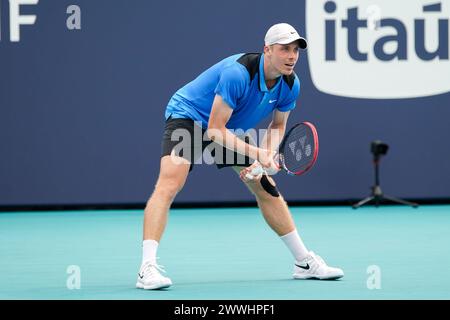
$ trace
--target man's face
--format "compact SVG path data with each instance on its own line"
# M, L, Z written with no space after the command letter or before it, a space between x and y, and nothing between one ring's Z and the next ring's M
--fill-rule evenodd
M275 44L264 48L265 57L270 60L271 65L274 70L283 75L289 75L293 73L295 65L299 57L299 46L297 41L289 44Z

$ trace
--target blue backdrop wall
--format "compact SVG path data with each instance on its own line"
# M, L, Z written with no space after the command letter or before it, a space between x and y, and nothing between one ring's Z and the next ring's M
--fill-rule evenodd
M448 46L448 14L450 4L446 1L428 11L425 5L441 3L427 1L374 1L378 16L371 11L366 1L326 1L260 0L256 1L108 0L40 0L36 5L20 5L20 14L37 16L34 25L20 25L20 41L11 41L14 19L10 10L15 1L0 0L0 205L128 204L145 202L153 189L158 173L165 107L173 92L218 60L238 52L257 52L262 50L265 31L274 23L287 21L308 37L310 49L301 55L296 71L301 80L301 92L296 109L291 115L289 124L304 120L314 122L319 130L320 152L317 164L311 172L299 178L277 175L277 182L286 199L291 201L356 199L366 196L374 180L369 143L378 138L391 146L381 165L381 181L385 193L404 198L450 198L450 93ZM218 202L253 200L232 170L218 170L213 166L204 165L195 168L176 202ZM425 41L428 52L440 48L435 57L427 60L419 56L420 20L425 20ZM398 39L375 49L377 40L392 34ZM355 51L367 52L367 58L359 61ZM383 58L380 52L392 54L393 58ZM335 58L324 53L335 50ZM369 26L374 20L379 25Z

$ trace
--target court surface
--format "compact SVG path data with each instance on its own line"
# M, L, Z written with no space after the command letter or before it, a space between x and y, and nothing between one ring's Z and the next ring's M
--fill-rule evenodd
M281 240L268 228L257 208L201 209L171 209L169 223L158 253L160 264L164 265L174 284L170 289L158 291L145 291L134 288L141 256L143 210L38 212L0 213L0 299L177 299L200 300L255 299L259 300L274 299L298 300L309 299L450 299L450 253L450 206L421 206L417 209L401 206L384 206L377 208L367 206L354 211L349 207L295 207L291 209L298 228L307 247L323 257L329 265L341 267L346 275L339 281L291 280L293 259ZM79 284L81 289L72 289Z

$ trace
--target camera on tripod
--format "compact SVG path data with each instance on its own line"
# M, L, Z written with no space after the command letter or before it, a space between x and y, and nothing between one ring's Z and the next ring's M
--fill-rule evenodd
M361 206L374 200L376 208L380 203L387 200L392 202L411 206L417 208L419 204L400 199L383 194L380 184L379 173L380 157L386 154L389 148L387 144L380 141L381 140L376 140L371 142L371 151L374 157L374 161L373 161L375 172L375 184L371 187L372 191L371 195L360 201L352 206L355 209L361 207Z

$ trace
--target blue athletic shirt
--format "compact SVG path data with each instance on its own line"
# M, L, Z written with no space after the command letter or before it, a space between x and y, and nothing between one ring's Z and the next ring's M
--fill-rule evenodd
M207 128L214 98L217 93L234 110L226 126L229 129L238 129L247 130L251 128L276 109L283 112L289 111L295 108L300 89L300 82L295 72L288 76L279 76L275 86L268 90L264 78L264 53L247 53L234 55L224 59L200 74L197 78L180 89L172 96L166 109L165 118L187 118L197 121L201 121L203 128Z

